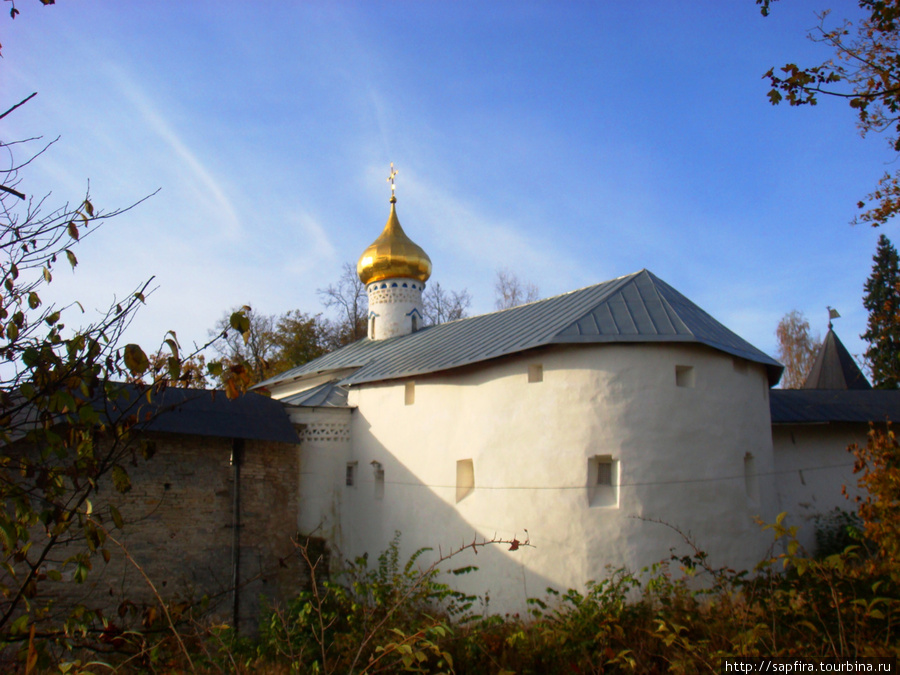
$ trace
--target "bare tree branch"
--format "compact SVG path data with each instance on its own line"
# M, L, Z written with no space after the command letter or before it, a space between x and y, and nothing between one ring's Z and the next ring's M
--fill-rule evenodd
M501 269L496 271L495 284L495 308L501 310L536 301L540 298L537 286L532 283L527 283L520 280L516 274L507 269Z

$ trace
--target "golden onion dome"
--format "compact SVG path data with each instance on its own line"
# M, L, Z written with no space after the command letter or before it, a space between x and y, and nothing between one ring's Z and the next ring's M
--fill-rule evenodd
M357 272L360 279L364 284L390 278L411 278L424 282L431 276L432 266L430 259L423 249L412 241L404 232L397 217L395 207L396 199L392 195L390 214L384 229L378 238L364 250L357 264Z

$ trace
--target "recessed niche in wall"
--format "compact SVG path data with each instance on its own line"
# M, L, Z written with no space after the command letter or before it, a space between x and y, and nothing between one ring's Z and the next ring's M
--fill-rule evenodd
M588 459L588 494L590 506L607 507L618 507L619 468L619 462L610 455L598 455Z
M543 382L543 369L542 364L532 364L528 366L528 382L532 383Z
M413 405L415 402L415 381L410 381L405 384L405 405Z
M474 490L474 467L472 459L457 460L456 500L457 503L471 494Z
M358 462L348 462L346 466L345 481L345 486L355 486L356 482L356 477Z
M693 366L676 365L675 369L676 381L676 385L679 387L690 388L694 388L695 384L695 371Z
M374 498L380 500L384 498L385 474L383 466L378 461L373 461L372 464L374 471Z

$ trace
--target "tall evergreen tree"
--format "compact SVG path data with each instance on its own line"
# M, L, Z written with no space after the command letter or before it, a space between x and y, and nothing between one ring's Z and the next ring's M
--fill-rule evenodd
M900 387L900 258L897 251L886 236L882 234L879 239L871 273L864 286L865 294L862 302L869 313L867 331L860 337L870 343L865 355L872 369L873 387L881 389L895 389Z

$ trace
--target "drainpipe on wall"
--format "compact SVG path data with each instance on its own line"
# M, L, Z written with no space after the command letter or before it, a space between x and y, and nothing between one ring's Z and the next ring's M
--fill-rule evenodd
M234 485L233 492L232 535L232 578L233 596L232 619L235 632L239 633L239 601L240 597L239 590L240 568L240 529L241 525L240 514L240 495L241 491L240 474L240 469L243 459L244 443L243 439L234 438L232 442L232 449L231 462L233 470L233 481Z

